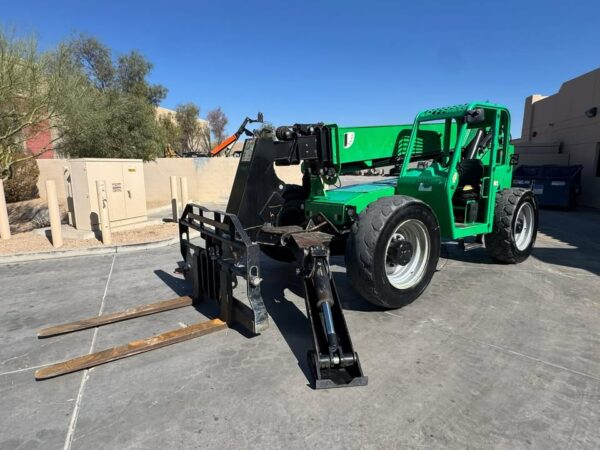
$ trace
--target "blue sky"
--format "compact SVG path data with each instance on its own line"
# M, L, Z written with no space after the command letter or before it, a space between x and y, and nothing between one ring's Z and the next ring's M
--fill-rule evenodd
M229 131L233 131L244 117L263 110L266 119L275 124L324 121L348 125L372 125L410 122L418 110L475 100L487 100L508 105L513 115L513 138L520 135L524 97L533 93L551 94L558 90L562 82L600 66L599 32L600 1L412 1L295 1L110 1L5 1L1 8L0 23L22 34L36 33L45 49L74 33L83 32L98 37L119 54L137 48L155 64L151 79L170 89L163 106L172 108L190 100L200 106L202 115L220 105L230 119Z

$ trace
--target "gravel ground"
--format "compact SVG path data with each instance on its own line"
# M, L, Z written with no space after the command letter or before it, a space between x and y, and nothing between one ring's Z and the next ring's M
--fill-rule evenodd
M112 245L120 245L158 241L178 236L177 224L173 223L160 224L152 225L142 228L123 231L113 231L112 236L113 241ZM8 240L4 240L0 241L0 255L16 254L23 253L49 251L54 249L48 237L41 236L32 231L28 232L15 234ZM96 239L81 240L63 239L63 245L59 250L77 249L97 247L103 246L102 242Z

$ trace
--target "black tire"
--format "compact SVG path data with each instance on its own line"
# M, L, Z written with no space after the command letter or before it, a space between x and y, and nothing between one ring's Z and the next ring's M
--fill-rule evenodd
M538 205L532 190L520 188L511 188L497 192L496 197L493 230L484 236L486 249L489 255L494 259L503 263L519 263L528 258L531 253L536 240L538 224ZM531 236L527 245L520 248L517 241L520 228L523 233L523 220L517 220L520 213L524 207L528 204L532 211L533 224L531 226Z
M347 273L354 288L361 296L374 305L386 308L399 308L410 303L420 296L428 285L436 269L440 252L440 232L437 219L431 208L424 203L412 197L397 195L380 199L370 204L359 216L358 220L353 224L346 248L346 261ZM420 222L423 226L423 233L429 236L428 250L423 253L425 259L424 266L414 284L406 288L398 288L391 284L386 271L388 243L400 225L405 223L410 219L415 219L411 222ZM411 253L410 260L399 266L410 264L415 256Z
M275 226L298 225L303 225L306 220L303 206L305 198L305 192L302 186L296 185L287 185L283 195L285 202L275 221ZM265 245L260 246L262 252L273 259L282 262L292 262L295 258L292 251L284 247Z

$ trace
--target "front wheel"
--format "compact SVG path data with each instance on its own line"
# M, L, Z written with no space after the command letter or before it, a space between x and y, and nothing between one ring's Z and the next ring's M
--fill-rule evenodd
M353 286L367 301L381 307L390 308L399 308L415 300L427 287L436 269L440 251L440 233L436 216L426 204L411 197L398 195L380 199L368 206L360 215L357 222L353 225L346 249L346 263L348 275Z
M527 259L532 252L537 234L538 222L538 208L536 199L531 190L520 188L513 188L500 191L496 195L493 231L485 236L485 244L488 254L498 261L505 263L518 263Z

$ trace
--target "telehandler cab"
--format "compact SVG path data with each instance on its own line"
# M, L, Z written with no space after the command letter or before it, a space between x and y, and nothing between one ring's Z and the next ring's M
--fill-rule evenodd
M188 339L236 323L257 334L268 327L268 316L261 295L260 251L277 260L294 263L303 279L307 312L315 346L307 353L316 388L365 385L367 381L353 347L329 266L329 255L345 255L347 273L354 288L366 300L382 308L399 308L415 300L430 283L438 262L442 239L457 240L464 249L484 246L491 257L502 263L519 263L529 256L535 241L538 222L537 202L531 190L511 188L512 168L518 162L510 141L510 114L504 106L483 102L427 110L418 114L413 124L346 128L333 124L301 124L265 129L246 140L226 212L216 211L194 204L187 204L179 222L184 276L193 284L193 295L182 303L212 298L220 304L220 318L200 324L202 331L191 330ZM164 332L157 346L154 337L105 351L100 363L181 341ZM360 170L394 165L396 176L380 181L336 188L341 176ZM301 165L303 185L288 185L277 177L273 165ZM91 366L88 361L71 362L40 370L39 379ZM202 240L190 240L190 230L199 231Z

